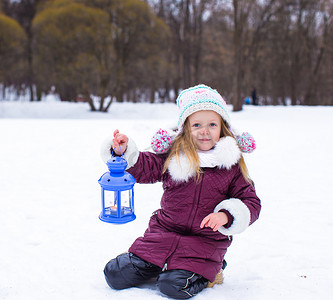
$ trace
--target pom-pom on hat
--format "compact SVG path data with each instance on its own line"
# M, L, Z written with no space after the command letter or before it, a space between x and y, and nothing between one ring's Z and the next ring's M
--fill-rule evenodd
M243 132L241 135L237 135L236 138L237 143L238 143L240 148L242 152L247 153L252 153L256 148L256 144L254 139L252 135L247 132Z
M172 134L165 130L161 129L159 129L154 135L152 138L151 142L151 146L154 152L162 154L168 152L169 148L170 149L172 141L176 133Z

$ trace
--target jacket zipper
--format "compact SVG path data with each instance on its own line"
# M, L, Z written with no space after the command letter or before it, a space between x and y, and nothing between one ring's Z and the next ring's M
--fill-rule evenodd
M177 238L174 248L173 246L172 249L173 247L173 251L169 253L167 257L166 258L164 265L162 269L162 272L167 270L168 264L168 260L170 256L174 253L175 249L177 249L180 239L180 237Z
M162 269L162 273L163 272L167 270L167 263L165 263Z
M200 199L202 188L203 183L204 173L201 174L202 177L200 179L200 183L198 187L198 192L196 196L195 194L195 200L194 207L193 211L194 211L192 218L191 217L188 223L188 227L189 229L192 228L195 217L197 213L198 204Z

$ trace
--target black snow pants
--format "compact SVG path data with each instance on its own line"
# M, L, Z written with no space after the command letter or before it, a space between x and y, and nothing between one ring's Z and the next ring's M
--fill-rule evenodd
M131 253L126 253L118 256L107 263L104 270L106 280L109 286L114 289L123 289L138 286L152 279L157 278L157 286L162 293L172 298L179 299L187 299L197 294L207 286L208 280L203 277L202 276L192 272L184 270L170 270L164 271L159 267L146 261Z

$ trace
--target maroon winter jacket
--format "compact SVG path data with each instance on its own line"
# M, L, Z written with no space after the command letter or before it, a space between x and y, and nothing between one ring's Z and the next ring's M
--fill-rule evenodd
M130 167L127 171L133 175L138 183L152 183L162 180L164 192L161 201L161 208L155 211L143 236L135 240L129 251L145 260L168 270L175 269L182 269L198 273L212 282L222 266L222 262L225 254L232 241L232 235L243 231L258 218L261 207L259 199L256 194L254 187L244 179L237 162L240 156L240 151L234 139L229 137L225 137L220 139L213 151L200 156L200 165L203 171L198 181L185 154L178 159L173 158L170 163L167 172L163 173L163 168L166 156L148 152L138 152L134 143L130 140L125 155ZM210 228L199 228L202 221L209 213L226 210L233 216L233 222L229 228L221 227L216 233ZM106 153L110 153L110 144L105 149Z

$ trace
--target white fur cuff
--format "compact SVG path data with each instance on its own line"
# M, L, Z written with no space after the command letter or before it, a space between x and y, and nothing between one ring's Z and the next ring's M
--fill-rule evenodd
M139 155L139 151L134 141L129 137L129 138L126 151L123 153L123 157L127 162L128 164L127 169L128 169L135 165L138 159ZM111 157L111 149L113 145L113 136L110 136L102 143L100 151L101 156L102 160L106 163L108 159L112 158Z
M221 202L215 207L214 212L218 212L223 209L227 210L234 218L232 225L228 228L226 228L222 226L217 230L224 235L232 235L240 233L244 231L249 225L251 216L250 211L246 205L240 200L236 198L231 198Z

